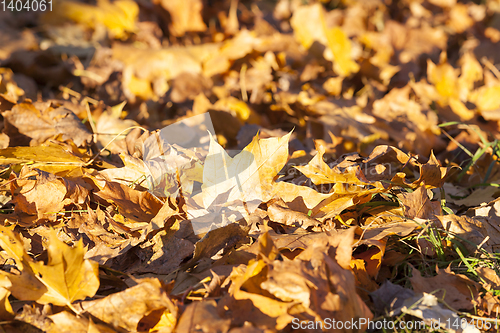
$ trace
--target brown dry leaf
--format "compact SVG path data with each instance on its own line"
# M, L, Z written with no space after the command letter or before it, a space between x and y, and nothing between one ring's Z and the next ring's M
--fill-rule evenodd
M481 298L481 306L485 309L487 314L490 315L496 313L500 310L500 298L497 296L492 295L489 291L488 293Z
M194 330L200 330L204 332L216 332L225 333L229 331L231 320L230 318L225 319L218 314L217 307L217 303L213 300L204 300L206 301L196 302L188 305L179 319L178 325L176 327L176 332L190 332Z
M276 330L286 326L291 320L289 313L301 314L307 318L319 320L330 318L338 320L348 320L348 318L371 317L371 313L356 293L352 273L340 267L327 253L330 248L333 252L332 256L343 257L346 253L350 257L352 250L351 246L354 233L353 230L350 235L332 236L331 242L337 244L332 247L327 246L327 242L316 243L309 247L295 259L291 261L272 260L273 256L267 257L266 253L275 253L274 246L266 233L259 238L259 242L265 250L259 255L260 259L250 261L245 270L235 268L230 277L232 281L230 292L236 299L249 299L256 307L269 316L277 318Z
M2 48L0 51L0 60L5 60L9 58L11 54L20 50L32 50L37 48L37 44L35 35L32 31L28 30L23 30L21 31L12 27L6 22L2 22L0 32L0 41Z
M451 200L457 205L463 205L467 207L474 207L484 205L492 201L497 197L498 193L498 189L494 187L483 187L475 190L467 196L462 195L464 194L468 194L468 192L464 192L460 193L463 198L458 200Z
M381 145L374 148L368 157L363 161L362 170L365 178L372 182L381 181L389 181L396 177L397 177L398 172L402 171L402 167L408 164L411 165L412 163L410 156L397 148L385 145Z
M353 156L337 162L333 168L324 162L323 157L325 150L324 146L317 146L318 154L305 166L296 166L296 168L307 176L316 184L331 184L330 194L315 207L312 210L312 217L320 219L322 221L334 217L340 213L345 209L356 204L360 204L370 200L373 193L384 192L391 188L380 181L384 180L387 182L395 180L397 169L402 167L402 163L406 163L409 159L404 153L394 148L385 146L378 146L366 160Z
M265 43L260 38L256 37L256 33L243 29L235 37L226 41L222 45L218 45L218 51L216 50L205 59L203 63L203 74L207 77L211 77L217 74L226 73L231 67L233 61L242 58L251 52L254 49Z
M463 331L461 330L456 330L450 327L446 327L446 323L449 322L459 321L460 318L457 313L447 308L442 304L439 303L439 299L435 295L423 292L425 293L419 293L412 297L407 298L404 302L402 307L395 310L395 314L407 314L422 319L426 326L435 326L436 328L440 328L452 333ZM476 333L481 332L471 324L466 324L464 331L470 331Z
M34 146L43 142L50 138L60 135L63 140L71 139L78 147L92 142L92 135L73 112L63 106L59 106L51 102L37 102L33 103L25 102L16 105L10 110L2 113L2 116L9 122L7 134L11 132L18 132L18 135L22 135L31 138L30 145Z
M358 228L354 227L346 230L339 230L335 232L333 231L327 232L328 238L328 242L331 247L329 251L330 256L334 256L335 261L344 269L349 269L351 265L354 239L354 236Z
M480 287L479 284L460 274L453 273L449 267L443 271L438 269L437 270L438 276L424 278L418 270L412 267L412 271L413 277L410 278L413 288L416 293L424 292L431 293L437 290L441 290L435 294L438 298L445 293L444 298L445 302L454 309L461 310L459 309L471 310L474 306L472 301L476 299Z
M50 315L49 318L54 322L55 326L54 326L46 332L53 333L59 332L62 333L68 333L72 332L81 333L115 333L116 331L106 326L99 324L94 323L92 319L88 319L84 317L78 317L66 311L63 311L56 314Z
M433 147L438 143L436 136L440 134L440 130L438 127L438 117L427 106L417 103L411 96L411 87L408 85L402 88L397 88L391 89L389 93L382 98L374 101L372 114L387 121L387 132L396 143L398 148L416 152L423 155L428 155Z
M426 164L420 165L420 178L413 183L412 186L417 186L423 183L427 189L437 188L442 187L449 173L452 168L441 167L435 156L432 151L429 160Z
M341 212L350 207L357 204L361 204L369 201L371 197L371 193L366 193L366 196L358 196L357 194L349 195L340 195L332 194L328 199L323 201L317 206L312 210L312 217L321 221L333 218L340 214Z
M480 285L448 270L428 279L413 271L414 290L446 289L445 302L456 308L477 309L476 315L493 317L500 308L495 290L500 288L495 269L483 260L500 245L500 204L497 186L499 175L498 165L500 61L500 6L497 1L420 0L416 1L322 1L159 0L145 1L115 0L54 0L54 8L40 17L26 11L0 11L0 131L0 160L0 217L23 237L4 228L0 238L0 314L5 332L43 331L122 332L220 331L225 332L271 332L292 330L293 321L341 321L387 315L383 308L429 321L459 318L430 294L409 296L408 290L387 284L372 295L388 294L377 301L367 296L384 281L407 281L402 263L425 269L425 257L439 254L432 242L415 236L423 221L442 235L445 259L456 263L460 257L447 240L463 241L468 256L475 259ZM201 115L210 116L218 146L206 136L188 149L153 149L152 145L188 140L194 129L189 120ZM472 166L463 178L456 177L453 166L466 166L476 151ZM87 260L94 257L101 264L99 289L96 295L96 264ZM119 132L137 128L98 153ZM407 299L395 308L390 306L399 291ZM76 291L80 279L88 278L92 287ZM137 274L169 281L167 286L155 279L133 280ZM458 214L441 216L441 204ZM74 300L95 297L80 308ZM446 190L446 201L438 199L440 188ZM64 243L80 241L71 252ZM44 238L50 241L46 252L42 246ZM58 228L58 243L50 226ZM65 311L83 309L77 316ZM87 163L97 152L100 160ZM456 273L464 266L449 266ZM68 284L65 274L76 278ZM172 128L176 121L187 126Z
M129 250L125 255L117 257L106 263L114 268L125 272L142 273L168 274L178 269L184 261L191 256L195 250L195 246L191 241L181 238L176 233L179 227L177 222L169 231L161 230L152 237Z
M486 205L482 205L479 207L471 208L466 215L471 216L475 216L472 224L477 225L476 223L479 222L481 229L481 233L486 235L490 238L487 243L487 250L492 253L498 252L500 241L500 199L495 199Z
M488 267L477 267L476 271L481 279L485 281L485 283L481 282L482 286L487 290L491 290L492 289L496 290L500 290L500 278L496 272L492 269Z
M122 151L123 149L117 147L120 143L123 144L123 140L116 140L115 136L119 134L126 134L132 129L130 128L139 125L134 120L128 119L122 119L123 107L125 106L125 102L112 107L104 113L102 113L96 123L95 127L98 134L97 140L102 146L107 148L112 151Z
M283 204L282 205L276 202L269 206L267 210L269 217L272 221L292 226L300 227L304 229L315 226L320 222L316 220L303 213L291 210Z
M147 331L157 325L165 311L168 312L167 316L170 321L171 332L177 323L177 307L173 301L169 298L158 279L152 278L137 280L138 284L121 292L110 295L102 299L84 302L80 303L81 309L102 321L118 329L125 329L129 331Z
M160 3L162 7L168 11L172 19L172 23L168 27L173 36L182 36L189 31L205 31L207 28L202 17L203 4L201 0L155 0L154 3Z
M309 271L309 276L315 276L318 283L314 284L320 286L327 282L330 288L326 286L311 290L312 299L315 299L323 303L316 303L310 307L314 311L322 318L334 318L339 321L350 320L350 318L373 318L372 313L358 295L356 290L355 281L352 277L352 272L343 268L332 258L333 254L331 252L335 253L335 259L350 256L352 249L351 245L354 233L354 229L351 232L341 233L330 238L328 242L334 246L324 248L324 244L316 244L309 248L300 255L299 258L310 258L310 262L306 265L314 269L314 273ZM321 281L324 277L324 269L327 268L326 280Z
M369 293L374 292L378 287L377 283L373 279L371 275L367 270L367 266L366 262L362 259L352 259L351 264L351 269L355 277L355 283L357 287L361 289L358 293L364 300L368 299Z
M108 202L113 203L118 207L120 214L126 218L136 222L150 222L153 217L158 213L163 205L160 201L147 191L139 191L122 184L113 182L106 182L103 188L93 194L96 196Z
M131 186L131 184L138 183L142 184L142 177L145 177L145 173L146 167L144 164L143 160L127 154L120 153L120 157L122 160L125 166L121 168L108 168L99 172L100 176L101 175L109 181L120 183L124 185Z
M411 221L402 221L395 223L385 224L380 226L363 229L362 238L369 240L381 240L391 235L397 235L403 237L408 235L415 229L420 228L420 225L415 222Z
M282 329L294 318L288 314L288 310L295 304L288 302L284 302L264 296L259 285L266 279L264 268L267 266L263 259L259 260L251 260L246 267L240 267L234 268L230 276L232 283L229 290L230 295L234 297L237 300L249 300L263 313L270 317L276 318L276 329ZM245 286L244 290L240 289Z
M314 243L328 238L327 234L323 232L306 232L299 229L293 233L289 234L277 234L271 231L268 232L270 236L277 249L282 253L287 250L295 254L296 250L302 250L298 253L310 246ZM253 247L257 248L258 243L254 243L251 248L252 249ZM259 251L253 251L251 252L257 254ZM350 263L350 257L349 260Z
M85 259L91 259L103 265L108 259L115 257L125 248L134 245L135 239L127 239L123 236L107 230L104 226L109 224L111 217L104 212L98 206L95 211L87 207L88 213L76 214L73 215L67 225L75 241L81 237L81 234L85 234L94 244L85 255Z
M15 78L14 74L11 69L5 68L0 68L0 96L11 104L16 104L21 96L25 96L25 91L16 84ZM10 105L4 102L5 103L0 103L0 112L11 109ZM1 59L1 53L0 56Z
M13 332L20 332L18 330L29 331L23 327L28 327L28 329L32 329L35 327L43 331L48 331L54 328L54 323L47 317L53 313L50 309L50 306L45 306L41 308L35 304L31 305L24 305L21 312L18 314L17 319L27 324L22 326ZM6 332L10 332L7 329Z
M436 216L441 215L441 208L440 203L436 201L432 202L429 198L427 191L425 187L421 186L411 193L404 193L398 194L398 197L404 206L405 212L405 216L411 219L417 218L426 219L434 219Z
M209 231L203 238L196 242L193 257L188 264L194 263L203 258L210 258L219 252L220 250L235 247L239 244L249 243L248 234L248 229L241 226L237 223L231 223L229 225Z
M175 207L175 203L172 198L168 198L158 212L151 221L151 226L152 230L163 229L165 226L172 217L176 217L176 218L180 217L179 207Z
M487 251L492 252L491 246L492 242L488 240L484 244L487 234L487 230L483 227L483 223L476 219L465 216L459 216L452 214L454 215L449 215L437 216L444 229L452 233L465 240L463 244L468 251L472 254L478 250L478 246L481 245L485 247Z
M86 202L89 194L89 190L86 184L77 183L71 180L56 176L47 172L25 166L21 170L19 176L12 175L12 182L10 187L16 212L24 212L33 215L37 215L39 219L43 219L52 218L66 206L71 204L82 205Z
M263 280L262 271L266 264L261 260L257 261L251 261L244 271L240 268L235 268L230 276L232 283L229 292L236 300L251 300L255 307L256 307L266 315L271 317L276 318L276 329L282 329L292 321L293 317L288 314L288 310L295 304L290 302L283 302L272 298L266 297L258 286L259 282ZM248 291L240 290L244 284L245 284Z

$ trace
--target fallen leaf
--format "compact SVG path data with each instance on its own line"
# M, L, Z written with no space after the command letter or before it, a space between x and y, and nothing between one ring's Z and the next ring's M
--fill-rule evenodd
M479 220L465 216L458 216L451 214L449 215L437 216L443 228L457 236L463 240L463 245L470 253L474 253L478 250L478 246L482 244L484 246L490 251L491 242L487 241L484 243L487 233L487 231Z
M109 31L112 36L118 38L125 38L126 34L136 30L136 23L139 11L138 5L135 2L127 0L121 0L113 2L106 0L99 0L96 6L81 3L72 1L67 1L47 12L43 18L45 22L60 22L65 20L69 20L83 24L93 29L97 29L99 25L104 25Z
M219 332L223 333L229 331L231 319L225 319L218 314L217 307L217 303L213 300L207 300L205 301L193 303L187 306L179 320L176 330L186 332L192 331L195 328L207 332Z
M453 273L449 267L443 271L438 269L437 270L438 275L433 277L423 278L420 272L414 268L412 268L413 277L410 278L413 288L416 293L424 292L429 293L433 292L437 290L443 290L435 293L436 297L444 294L444 299L447 304L453 308L458 310L461 309L468 310L473 308L472 300L476 298L479 289L479 285L465 276L460 274Z
M433 327L439 327L451 332L459 332L463 327L447 327L447 323L453 323L460 319L456 313L443 307L442 305L438 303L438 299L435 295L424 292L416 295L405 300L403 305L400 309L396 309L393 313L398 314L402 312L422 319L426 325ZM468 323L464 323L465 329L463 329L464 332L479 333L478 329ZM456 331L455 328L459 328Z
M7 228L2 227L0 236L3 248L13 255L21 275L3 272L2 275L7 276L13 285L9 289L15 297L21 300L33 300L43 304L51 303L55 305L68 306L73 309L72 305L75 301L94 296L99 287L98 263L84 259L85 250L80 240L73 249L58 239L55 231L51 231L47 244L48 263L33 261L24 250L21 253L22 242L19 237Z
M39 170L24 166L18 177L12 177L11 190L16 211L21 212L25 212L32 215L37 215L39 219L44 219L52 218L67 205L73 204L82 205L86 202L89 194L89 190L85 185Z
M40 102L33 103L25 102L16 105L10 110L2 113L3 116L16 131L20 134L31 138L31 145L35 145L38 143L42 143L49 138L61 135L63 140L71 140L78 146L89 144L92 142L92 135L73 112L63 106L59 106L55 103L47 102L44 103Z
M494 270L488 267L477 267L476 271L482 280L481 282L483 286L486 290L490 290L492 289L499 290L500 288L500 278ZM485 283L482 282L483 281L485 281Z
M205 31L207 28L203 21L202 15L203 3L199 0L187 0L189 1L177 0L170 1L162 0L158 0L154 3L160 3L162 7L166 9L170 14L172 18L172 22L169 28L170 32L175 36L183 36L188 31Z
M172 329L175 325L177 320L177 307L162 288L162 285L158 279L146 278L146 279L137 280L138 284L123 291L97 300L87 301L80 303L81 309L102 321L118 329L125 329L129 331L146 331L154 327L158 322L165 311L169 311L169 318L172 324Z
M402 193L398 196L404 206L405 210L405 216L411 219L415 218L430 219L434 219L436 216L441 215L441 208L440 203L436 201L432 202L429 198L427 191L424 187L418 187L414 192L410 193Z
M149 192L145 191L134 190L127 186L113 182L106 182L104 188L94 193L95 196L104 200L116 204L119 209L120 214L121 214L128 219L139 222L150 222L153 217L157 214L163 205L162 203Z
M80 332L85 333L89 332L96 333L112 333L117 332L110 328L100 324L95 324L92 319L88 319L83 317L77 317L66 311L55 314L48 316L55 323L55 327L47 332Z

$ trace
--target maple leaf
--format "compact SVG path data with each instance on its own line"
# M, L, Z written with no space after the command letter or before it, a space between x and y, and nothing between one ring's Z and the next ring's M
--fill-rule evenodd
M235 222L250 213L261 203L269 200L274 197L274 179L285 164L288 158L288 141L291 133L279 138L259 139L258 135L238 154L232 158L225 151L211 136L209 151L203 167L203 177L202 192L192 198L192 201L201 203L203 207L197 209L193 203L188 207L188 213L196 233L209 230L197 225L213 222L221 227L229 222ZM227 220L226 215L231 217Z
M367 183L361 171L358 167L352 167L342 172L332 169L329 165L324 162L323 157L325 152L325 148L322 144L316 147L317 153L309 163L305 166L294 166L296 168L313 181L313 183L317 185L322 184L334 184L338 183L357 184L363 185Z
M21 300L33 300L43 304L51 303L55 305L67 306L77 312L72 305L75 301L94 296L99 287L98 266L96 262L84 259L85 250L81 240L72 248L58 239L55 230L50 231L47 245L48 263L33 261L24 249L22 239L11 230L5 227L0 227L0 244L13 258L21 273L19 275L5 272L0 273L8 277L12 284L9 289L15 297Z
M170 14L172 18L172 22L169 28L170 32L175 36L183 36L186 31L205 31L207 27L204 23L201 14L203 7L201 0L190 0L186 1L182 0L155 0L154 3L160 3Z
M12 176L11 190L16 211L23 212L34 215L38 215L38 218L48 218L52 217L65 206L69 204L83 204L87 199L89 192L85 184L80 184L70 180L36 169L32 169L28 166L24 166L21 170L19 177Z
M111 35L117 38L125 38L127 33L132 32L136 29L136 23L139 10L137 3L129 0L123 0L112 2L105 0L99 0L96 6L89 5L73 1L66 1L57 6L54 6L54 10L47 11L43 19L47 22L60 22L66 20L71 20L88 26L92 28L97 28L98 24L104 25L109 31Z
M433 292L437 290L441 290L437 294L444 293L444 299L452 308L459 309L472 309L473 305L472 300L477 296L479 288L479 284L473 281L464 275L453 273L449 267L444 270L440 270L437 268L438 275L431 277L422 277L421 273L411 266L413 277L409 278L416 293L417 292Z
M162 287L162 283L158 279L152 278L146 278L137 281L137 285L120 292L113 294L101 299L83 302L80 304L83 310L91 314L97 318L117 328L123 328L129 331L143 331L151 329L156 325L170 327L169 332L175 326L177 313L178 309L174 302L169 298ZM162 319L164 314L166 318ZM156 315L149 316L154 313ZM161 319L163 322L159 323Z
M342 77L346 77L359 71L360 67L352 58L351 51L351 42L340 27L329 28L326 26L324 10L320 3L308 6L301 6L295 11L291 21L295 36L306 49L310 48L314 41L318 41L326 46L333 56L333 68L336 73ZM326 57L331 58L331 56L326 55Z

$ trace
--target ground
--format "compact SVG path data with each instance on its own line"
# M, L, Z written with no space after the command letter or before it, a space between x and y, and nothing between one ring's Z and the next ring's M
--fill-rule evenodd
M500 2L496 0L473 1L441 0L276 0L121 0L117 1L9 0L0 3L0 212L3 223L0 227L0 328L6 332L313 332L323 331L448 332L496 331L499 308L500 181Z

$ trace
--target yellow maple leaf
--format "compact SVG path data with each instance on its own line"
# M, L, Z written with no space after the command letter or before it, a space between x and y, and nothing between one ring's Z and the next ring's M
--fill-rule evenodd
M460 58L461 68L461 74L458 79L458 83L460 90L460 98L463 102L467 98L469 94L474 88L474 83L483 79L483 69L480 64L475 57L471 52L467 52Z
M309 6L300 6L295 10L290 22L293 29L295 37L305 49L309 49L314 42L314 41L318 41L326 45L326 37L323 28L325 19L324 18L324 11L320 3Z
M479 88L472 93L470 97L471 102L475 103L479 111L488 111L495 110L500 108L500 100L498 97L500 94L500 84L489 86L483 86Z
M447 61L442 62L438 65L434 64L431 60L427 60L427 73L429 81L434 84L437 91L442 98L440 103L446 105L450 98L458 98L458 71L451 66Z
M333 69L340 77L346 77L359 71L360 67L352 58L351 52L352 48L351 42L340 27L327 28L325 20L324 9L320 3L308 6L302 6L296 9L292 18L291 23L296 39L301 43L304 48L309 49L315 41L325 45L331 52L333 56Z
M232 282L229 291L235 299L240 300L248 299L261 311L270 317L277 318L276 329L282 329L294 318L288 314L288 310L294 305L294 302L284 302L264 296L260 285L266 278L267 266L263 259L259 260L251 260L248 265L244 270L238 267L233 268L230 278Z
M1 271L0 274L8 277L12 284L9 289L13 296L20 300L33 300L42 304L47 304L51 303L55 305L72 307L72 302L94 296L99 287L98 266L96 262L84 259L85 250L81 240L72 248L58 239L55 230L50 231L47 245L48 263L34 261L24 250L22 238L9 229L0 225L0 244L5 251L13 257L21 274L13 274Z
M475 113L474 111L468 109L460 100L455 98L451 98L449 101L449 105L452 111L460 117L461 119L466 121L471 119L474 117Z
M97 6L84 4L72 1L62 1L54 6L54 11L49 12L44 16L44 20L48 23L63 21L68 19L77 23L82 24L94 29L98 25L102 25L106 27L112 37L121 38L125 38L127 33L132 32L136 30L136 23L139 11L139 7L135 1L127 0L122 0L111 2L107 0L97 0Z
M321 145L317 145L317 153L309 163L305 166L295 166L295 168L302 172L306 176L311 179L313 183L317 185L322 184L344 183L361 184L365 184L358 177L356 174L358 169L352 168L343 173L336 172L332 169L324 162L323 158L325 151L325 147Z
M346 77L353 73L359 72L360 66L352 59L351 52L352 47L351 42L344 32L338 27L336 27L329 29L325 27L325 31L328 43L328 48L332 51L334 59L334 64L333 68L336 73L342 77Z

